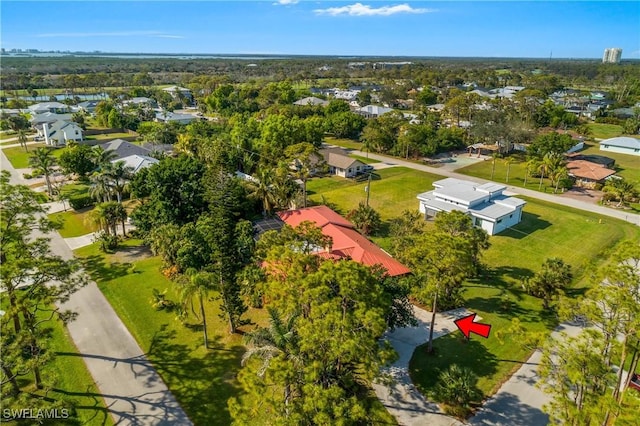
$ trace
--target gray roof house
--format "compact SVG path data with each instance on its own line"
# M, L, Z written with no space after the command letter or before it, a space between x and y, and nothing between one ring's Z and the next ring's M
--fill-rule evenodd
M129 156L118 159L112 161L112 163L120 162L121 161L125 163L125 166L132 168L133 173L137 173L141 169L149 167L155 164L159 163L159 160L149 156L141 155L134 154Z
M116 139L105 143L98 145L105 150L110 150L115 152L117 156L116 160L120 160L130 156L137 155L147 157L151 152L147 149L129 142L122 139Z
M355 110L356 113L361 115L367 118L376 118L390 112L394 109L381 106L373 105L368 105L363 107L362 107Z
M67 105L59 102L42 102L44 103L39 103L32 105L28 107L29 111L34 114L40 114L49 112L54 113L67 113L71 112L71 108Z
M181 124L188 124L195 120L200 120L200 118L194 115L190 114L183 114L171 112L157 112L155 121L168 123L169 122L177 122Z
M463 212L471 216L474 225L483 229L490 235L494 235L519 223L522 218L522 211L525 201L517 198L507 196L503 194L506 186L490 182L483 184L452 178L447 178L433 183L435 189L418 195L419 205L419 210L427 220L442 211L449 212L455 210Z
M365 164L356 159L349 157L347 153L340 148L319 149L319 153L323 156L324 160L329 167L329 172L336 175L347 178L353 177L366 171Z
M70 121L72 118L72 114L61 114L49 112L39 114L35 114L31 117L30 121L33 126L37 126L38 124L49 123L53 123L57 121Z
M306 97L304 98L299 100L293 103L294 105L301 106L324 106L328 105L329 102L325 100L315 97Z
M70 140L79 142L83 140L83 130L77 123L61 120L59 120L52 123L43 123L41 127L37 127L38 132L44 139L47 146L63 146Z
M625 154L640 156L640 140L632 137L616 137L600 141L600 150L603 151L615 152Z

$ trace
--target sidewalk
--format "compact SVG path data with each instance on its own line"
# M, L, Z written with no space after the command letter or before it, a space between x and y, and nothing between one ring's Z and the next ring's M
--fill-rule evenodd
M460 426L464 423L444 414L437 404L426 400L412 383L408 372L409 362L417 346L427 343L429 332L429 327L431 320L431 313L414 306L414 312L418 322L417 327L409 327L399 328L391 332L387 332L384 337L388 339L399 355L398 360L383 371L391 376L395 382L388 386L376 383L372 385L378 398L389 412L393 415L401 426L419 425L440 426ZM462 308L436 314L436 320L434 328L434 339L458 330L454 322L455 320L470 314L466 309Z

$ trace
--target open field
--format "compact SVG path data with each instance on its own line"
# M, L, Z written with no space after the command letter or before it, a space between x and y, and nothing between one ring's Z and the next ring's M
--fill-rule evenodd
M362 150L362 143L349 139L342 139L331 137L325 137L324 142L328 144L340 146L344 148L351 149Z
M79 211L70 210L65 212L60 212L49 215L50 219L62 222L62 227L58 231L63 238L69 238L76 237L97 231L98 227L90 222L89 217L91 213L92 209L83 209Z
M253 323L242 327L239 334L229 335L227 323L220 318L219 302L214 291L205 305L210 349L204 349L201 320L195 317L189 307L189 316L184 325L176 319L177 313L172 311L156 310L151 305L153 288L166 292L166 298L177 303L179 299L177 285L161 274L161 260L157 257L151 257L139 240L129 240L124 243L124 249L109 255L102 253L95 244L76 250L75 255L83 259L85 267L143 350L189 417L197 425L225 425L231 422L227 406L228 399L239 394L236 377L240 367L240 360L244 351L241 333L253 329L257 324L266 325L267 313L265 309L250 309L246 317ZM388 416L380 404L381 417Z
M45 144L32 144L27 146L29 151L25 152L24 148L18 146L4 149L3 150L7 158L16 169L26 168L30 167L29 164L29 159L32 151L40 147L45 147ZM62 150L58 149L54 149L53 153L54 157L58 158L62 154Z
M588 123L587 126L591 132L591 137L601 139L605 139L619 136L623 134L623 127L619 125L614 124L598 123Z
M130 137L135 136L135 134L125 133L107 133L109 134L104 134L92 135L84 137L84 140L110 140L114 139Z

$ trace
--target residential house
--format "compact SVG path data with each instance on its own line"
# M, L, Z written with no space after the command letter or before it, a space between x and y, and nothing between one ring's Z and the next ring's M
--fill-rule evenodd
M133 173L136 173L142 169L149 167L160 162L155 158L143 155L134 154L124 157L118 159L112 160L112 163L124 162L126 167L130 167Z
M505 186L490 182L484 184L452 178L447 178L433 183L435 190L419 194L417 197L419 201L419 211L428 219L443 211L448 212L455 210L463 212L471 216L474 225L483 229L490 235L494 235L519 223L522 218L522 211L525 201L504 195Z
M170 94L174 99L178 99L182 98L187 100L190 104L193 100L192 92L188 89L183 87L175 86L171 86L163 89L162 90Z
M368 119L372 118L376 118L381 116L392 111L394 109L381 106L373 105L368 105L363 107L355 109L355 113L359 114Z
M85 113L92 114L95 112L97 105L102 101L94 100L90 100L79 103L77 107L81 110L85 112Z
M329 102L325 100L315 97L306 97L304 98L299 100L293 103L294 105L301 106L325 106L329 104Z
M379 265L384 268L389 276L397 276L409 274L410 270L387 253L355 230L353 224L325 205L281 212L277 214L283 222L294 227L306 221L313 223L321 229L324 235L331 237L332 243L330 247L316 247L315 254L324 258L336 260L347 259L369 266Z
M351 178L366 171L367 169L366 165L359 160L349 157L347 153L340 148L328 148L319 150L323 157L325 162L329 168L330 173L346 178Z
M189 124L193 121L201 119L201 118L191 114L186 114L170 112L158 112L154 121L167 123L172 122L177 122L181 124Z
M132 143L122 139L117 139L98 145L106 151L108 150L113 151L116 155L115 160L120 160L132 156L137 155L143 157L148 157L151 151L138 145Z
M566 165L569 176L575 179L575 186L594 189L597 184L602 184L609 177L615 174L616 171L608 168L601 164L585 160L569 160Z
M140 105L142 106L154 107L158 106L155 100L147 97L133 97L133 98L122 101L122 105L125 106Z
M34 114L30 119L30 123L35 127L42 124L47 123L51 124L57 121L72 121L72 114L61 114L49 112L38 114Z
M65 104L58 102L45 102L32 105L28 107L29 111L33 114L54 113L64 114L71 112L71 107Z
M607 139L600 142L600 150L620 153L632 155L640 156L640 140L632 137L615 137L613 138Z
M81 142L83 139L83 130L77 123L61 120L59 120L52 123L43 123L41 127L37 127L39 136L43 137L46 145L51 146L64 146L69 141Z

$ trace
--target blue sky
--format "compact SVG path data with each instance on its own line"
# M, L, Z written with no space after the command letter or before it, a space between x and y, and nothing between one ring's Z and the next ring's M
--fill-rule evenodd
M640 58L640 1L614 2L577 1L529 2L507 1L481 2L448 1L444 2L372 0L336 1L275 0L267 1L130 1L124 2L108 1L40 2L3 0L0 5L1 21L1 46L6 49L31 48L46 50L164 53L181 53L357 55L514 57L548 57L552 51L554 58L600 58L605 47L623 47L623 58Z

